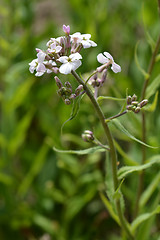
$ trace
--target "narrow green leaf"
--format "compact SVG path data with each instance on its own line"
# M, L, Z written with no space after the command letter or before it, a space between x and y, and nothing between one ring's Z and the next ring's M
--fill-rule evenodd
M141 208L145 205L152 195L153 193L159 185L160 181L160 172L159 175L158 173L147 188L142 194L140 200L140 206Z
M19 187L18 192L20 195L24 196L26 193L36 175L40 172L46 159L46 155L47 155L49 149L48 145L44 142L44 143L37 154L35 158L36 159L33 159L32 165L28 173L27 173Z
M125 151L121 148L117 141L114 140L114 143L116 148L119 153L123 158L126 165L132 166L136 166L139 164L137 162L130 158L131 157L127 155Z
M147 161L148 162L142 165L136 166L125 166L119 169L118 172L118 177L119 179L123 179L125 177L129 174L134 172L138 172L151 167L151 166L155 164L159 164L160 162L160 155L156 155L154 156Z
M72 109L71 115L70 115L69 119L66 120L63 124L61 128L61 134L63 129L63 128L65 124L69 121L70 121L76 117L78 113L80 106L80 102L82 98L83 95L80 95L80 96L75 99L74 98Z
M50 220L42 215L38 214L35 214L33 218L33 222L44 230L46 231L44 232L47 232L53 235L54 234L56 233L58 229L57 227L57 223Z
M0 183L2 183L6 185L11 185L13 181L13 180L10 176L5 174L1 172L0 175Z
M117 98L109 96L99 96L97 99L98 102L102 100L107 100L120 101L126 101L126 99L124 98Z
M152 216L160 213L160 205L158 205L156 209L153 211L149 213L145 213L139 216L132 222L131 227L132 232L135 232L136 228L142 223L152 217Z
M113 123L116 127L116 128L120 130L121 131L131 139L149 148L153 148L154 149L159 147L154 147L145 143L140 140L136 138L130 133L129 134L128 130L125 129L123 125L122 125L118 119L114 119L110 122Z
M137 42L135 49L135 55L134 53L135 59L135 61L138 68L145 78L146 80L149 76L149 74L140 66L137 54L137 51L139 42Z
M95 146L97 147L94 147L82 150L61 150L54 147L53 146L53 150L60 153L75 154L79 155L92 154L96 152L104 152L107 150L99 146ZM107 145L106 147L108 147Z
M123 178L120 183L117 189L114 193L113 195L113 199L120 199L121 197L120 188L121 188L123 181L124 183L124 178Z
M160 73L148 86L146 90L146 98L149 99L154 93L155 95L155 93L159 87L160 85Z
M151 104L147 104L147 106L145 106L145 110L149 112L154 112L156 108L158 101L158 91L157 91L154 98L153 102Z
M102 201L110 214L115 221L120 225L120 222L118 217L114 211L110 203L107 198L108 197L104 197L106 196L101 192L100 191L100 196Z

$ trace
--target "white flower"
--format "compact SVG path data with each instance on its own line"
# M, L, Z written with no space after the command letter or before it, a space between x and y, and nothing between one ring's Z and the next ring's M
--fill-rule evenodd
M52 73L53 71L52 71L56 65L57 66L57 64L53 60L49 60L49 61L44 61L44 63L46 65L46 71L47 73ZM47 67L49 67L47 68ZM48 66L47 66L48 65ZM52 70L51 70L52 69Z
M56 44L57 43L51 43L48 49L48 52L51 53L57 53L61 51L62 47L58 45L57 47Z
M58 59L58 62L59 60L62 64L59 69L59 72L63 74L67 74L71 73L72 70L76 70L82 63L81 63L80 59L82 59L82 56L78 53L73 53L75 54L71 54L68 58L68 56L63 56Z
M97 45L94 41L90 40L91 36L91 34L82 34L79 32L77 32L72 35L71 36L71 42L75 42L80 43L82 44L84 48L94 47L98 46Z
M99 63L104 64L111 62L112 67L111 68L113 71L114 72L116 73L121 72L121 67L117 64L115 63L113 58L108 52L104 52L102 55L102 53L98 54L97 59Z
M35 70L38 72L34 75L37 76L41 76L45 73L46 69L46 68L43 62L44 62L44 60L46 56L46 54L44 52L40 51L39 53L38 51L37 58L38 59L34 59L31 63L28 64L30 65L29 70L31 73L34 73L34 69Z

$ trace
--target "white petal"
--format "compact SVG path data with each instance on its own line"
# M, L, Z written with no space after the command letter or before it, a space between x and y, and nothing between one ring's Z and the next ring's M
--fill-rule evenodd
M90 48L91 46L91 45L90 41L86 40L82 40L81 43L82 44L84 48Z
M35 60L31 60L33 61L28 64L32 67L36 67L36 66L38 63L38 59L33 59Z
M60 52L62 48L61 46L56 46L55 51L56 49L56 53Z
M72 70L76 70L80 65L81 67L82 62L80 60L76 60L76 61L70 63L72 66Z
M112 65L111 70L112 68L113 72L117 73L120 72L121 72L121 67L117 64L114 62Z
M59 69L59 72L63 74L67 74L71 73L72 67L71 63L67 62L67 63L62 64Z
M34 75L37 76L41 76L45 73L43 72L38 72Z
M31 66L30 65L29 70L32 74L33 73L35 69L35 67Z
M38 58L38 62L42 63L44 60L46 55L47 54L43 52L39 52L37 55Z
M105 57L101 52L99 55L98 53L97 60L98 62L102 64L104 64L110 61L109 60L109 59Z
M92 47L96 47L97 45L94 41L90 40L91 45Z
M107 52L104 52L104 54L105 56L113 61L114 61L113 57Z
M81 35L83 39L89 40L91 38L91 34L83 34Z
M38 73L39 72L45 72L46 70L46 68L44 64L40 63L39 63L36 69Z
M68 57L67 56L63 56L58 59L56 59L62 63L68 63Z
M77 53L74 53L69 56L69 57L72 61L72 62L76 60L82 59L81 53L80 55L77 51Z

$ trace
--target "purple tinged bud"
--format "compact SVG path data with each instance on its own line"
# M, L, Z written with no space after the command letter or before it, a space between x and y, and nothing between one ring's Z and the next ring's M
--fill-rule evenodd
M139 113L141 109L140 107L136 107L134 111L135 113Z
M92 142L94 140L94 136L92 131L88 130L85 130L83 134L82 135L82 139L86 142Z
M101 83L102 85L105 81L107 76L107 73L108 69L104 69L102 73Z
M147 101L149 100L146 99L142 100L139 104L140 108L141 108L147 104L149 102Z
M68 99L65 99L64 101L66 105L70 105L71 103L72 102Z
M75 92L76 96L78 96L82 90L83 89L83 85L79 85L76 89Z
M127 105L130 105L131 103L132 96L131 98L131 96L127 96Z
M65 82L65 86L71 90L72 92L72 84L71 86L70 82L66 81L68 82Z
M135 106L139 105L138 104L138 101L132 101L131 104Z
M59 78L56 76L54 78L57 86L58 86L59 89L63 87L63 85Z
M131 101L136 101L137 100L137 96L134 94L131 99Z
M126 110L134 111L136 107L132 105L128 105L126 108L128 109Z
M76 94L71 94L69 98L71 100L75 99L76 98Z
M70 34L70 26L69 25L65 26L67 25L63 25L63 30L67 36L68 35Z

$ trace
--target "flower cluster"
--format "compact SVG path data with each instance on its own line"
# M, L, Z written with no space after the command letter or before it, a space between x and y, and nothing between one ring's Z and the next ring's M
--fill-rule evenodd
M145 106L148 102L148 101L149 100L145 99L140 102L137 101L137 96L134 94L132 97L130 96L127 97L127 110L132 111L135 113L136 113L140 112L141 108Z
M32 62L28 64L30 65L29 69L31 73L35 73L33 72L36 71L36 76L42 76L45 72L48 73L54 72L55 73L70 74L72 70L76 70L82 63L81 61L82 57L80 53L81 49L83 48L96 47L97 45L96 43L91 40L90 41L91 35L89 34L82 34L78 32L73 34L74 35L70 35L70 27L68 26L63 25L63 31L65 32L65 36L60 37L56 38L52 38L47 42L46 47L47 45L47 49L46 51L36 48L37 54L37 58L32 61Z

